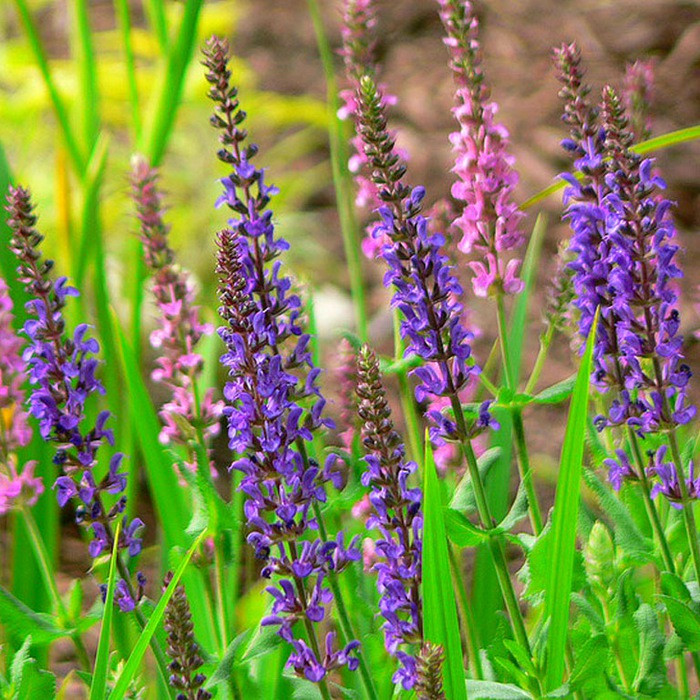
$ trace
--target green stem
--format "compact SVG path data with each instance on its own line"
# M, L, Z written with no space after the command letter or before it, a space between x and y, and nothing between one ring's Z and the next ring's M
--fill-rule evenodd
M553 325L549 325L540 340L540 344L537 356L530 376L524 390L524 394L531 394L536 386L543 368L545 364L554 334L555 329Z
M322 18L317 0L307 0L325 76L327 92L328 121L331 167L345 253L349 270L351 290L359 337L365 343L368 339L368 321L358 227L355 212L353 183L347 166L348 160L347 143L342 122L337 115L339 107L338 93L333 56L324 27Z
M671 431L668 435L673 460L675 464L681 495L683 509L682 509L685 527L695 574L696 580L700 584L700 548L698 545L698 536L693 509L694 503L689 497L685 474L675 432Z
M532 654L518 599L511 580L506 561L504 544L501 537L490 537L489 542L489 548L492 555L497 576L516 640L531 658ZM464 436L461 441L462 449L467 462L481 525L484 529L490 529L496 524L492 518L485 491L478 468L477 460L469 439ZM458 429L462 436L466 435L463 424L464 420L458 400L453 395L452 400L454 413L457 417Z
M116 11L117 19L122 37L122 41L132 115L132 130L134 138L134 142L139 142L141 131L141 123L139 97L137 83L135 61L131 36L131 26L128 0L116 0Z
M635 460L640 481L641 489L646 510L655 535L660 547L664 565L667 571L671 573L675 573L675 566L670 548L666 537L656 508L651 498L649 481L646 473L644 461L638 441L637 437L632 428L628 426L627 431L632 450Z
M541 533L543 526L543 521L531 469L525 436L521 410L516 408L512 411L513 425L513 432L517 454L517 460L521 479L527 495L529 516L533 532L536 536ZM506 385L511 391L515 390L515 377L508 350L508 338L503 294L496 294L498 328Z
M336 574L330 571L328 578L334 597L343 636L346 644L358 638L352 626L340 587L338 583ZM367 696L372 700L377 700L378 696L364 657L362 645L357 652L357 657L359 661L359 670ZM328 540L327 532L319 504L314 502L313 510L318 523L320 536L324 542Z
M480 680L484 678L483 669L479 652L480 646L477 629L464 583L464 578L460 571L453 547L448 542L448 551L453 579L457 592L457 601L463 624L468 640L467 648L468 646L469 663L474 677Z
M28 507L22 506L21 512L44 582L46 589L49 594L58 613L60 624L68 623L68 614L57 587L50 563L50 559L44 542L32 513ZM76 649L77 656L84 670L91 671L91 665L87 651L79 633L75 632L71 637Z

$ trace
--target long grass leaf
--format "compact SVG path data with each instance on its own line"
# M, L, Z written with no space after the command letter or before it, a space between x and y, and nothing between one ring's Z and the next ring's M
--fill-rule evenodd
M76 55L80 80L80 115L83 139L87 152L91 151L97 139L100 127L99 104L99 93L97 77L97 63L94 50L92 33L89 20L88 7L86 0L73 0L73 49Z
M640 154L644 154L677 145L700 138L700 125L696 125L667 133L632 146L631 150L635 151ZM550 185L526 200L520 207L523 210L529 209L536 204L563 189L566 185L566 181L560 180Z
M426 435L426 445L424 465L424 509L422 563L422 586L425 640L443 647L444 655L443 673L446 696L454 700L467 700L462 646L458 623L456 601L452 584L447 539L439 485L430 441Z
M186 0L183 14L176 41L168 53L163 72L159 79L155 94L153 108L141 148L154 168L160 164L174 123L187 69L193 52L200 11L204 0Z
M37 30L26 0L14 0L31 48L45 84L47 90L69 154L74 167L78 174L82 174L85 164L85 159L72 128L65 105L59 94L43 47Z
M345 254L347 260L358 335L365 343L368 338L368 323L363 274L354 197L354 186L348 167L348 153L344 122L338 116L339 102L333 55L324 27L318 0L307 0L326 80L328 116L328 128L332 174Z
M174 574L170 583L162 595L141 634L121 673L117 679L113 690L110 696L110 700L122 700L126 693L133 679L151 640L162 620L166 607L187 567L192 556L208 532L203 531L192 544L185 555L181 560Z
M116 584L116 562L119 555L118 546L121 524L119 522L115 531L107 583L107 591L105 597L100 634L90 690L89 700L102 700L105 696L110 647L111 632L114 607L113 603Z
M141 134L141 120L139 96L135 61L131 33L131 24L128 0L115 0L115 12L121 36L131 109L131 127L135 142L139 141Z
M588 338L572 397L560 461L560 468L552 517L552 536L549 560L551 564L548 586L545 592L545 614L549 621L547 669L547 688L551 690L561 685L564 671L574 559L576 546L576 532L581 491L584 446L589 398L590 376L598 319L597 313Z

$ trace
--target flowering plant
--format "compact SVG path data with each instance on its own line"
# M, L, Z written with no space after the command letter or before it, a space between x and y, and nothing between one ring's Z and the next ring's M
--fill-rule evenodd
M120 9L136 141L130 167L130 294L111 272L118 261L102 231L106 142L90 118L77 139L23 0L16 0L44 72L81 193L81 240L52 260L54 220L37 218L46 203L22 185L8 185L0 291L0 514L13 557L0 576L0 697L178 698L398 698L428 700L479 698L688 698L700 689L700 535L694 513L700 487L694 464L699 447L690 354L682 323L683 236L655 148L699 136L697 126L652 140L655 62L637 60L594 97L577 43L564 43L553 51L563 122L560 137L566 170L549 189L521 203L516 148L490 87L479 18L482 8L467 0L438 0L431 8L444 45L445 81L453 98L445 191L429 177L413 185L416 147L393 122L401 91L382 66L380 17L373 0L344 0L335 63L316 0L308 2L327 76L330 158L355 315L334 336L324 326L320 265L304 281L301 258L311 237L300 235L289 209L290 185L271 148L253 141L265 112L225 40L214 35L201 47L202 83L211 114L209 178L216 190L205 205L187 206L207 221L188 233L206 253L202 265L179 238L192 220L172 210L168 161L162 166L202 4L186 0L180 33L172 37L160 2L148 7L167 67L162 96L142 125L128 5ZM540 276L539 255L548 229L543 215L531 222L528 210L554 191L563 191L555 266ZM84 6L77 2L86 95L98 90ZM543 300L538 353L528 353L529 311L539 291ZM571 366L570 376L546 372L556 345ZM67 567L68 544L82 538L77 564ZM65 572L77 566L81 574L69 585ZM547 459L534 447L545 434Z

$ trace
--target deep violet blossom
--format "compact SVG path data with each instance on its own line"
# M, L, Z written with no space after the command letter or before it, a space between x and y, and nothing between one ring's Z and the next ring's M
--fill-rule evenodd
M587 336L595 309L600 306L601 320L594 350L595 366L594 381L601 390L616 389L606 414L596 417L597 428L627 425L641 438L688 422L696 412L685 396L691 370L683 363L676 280L683 275L676 262L675 227L670 213L671 203L661 195L666 184L654 170L654 162L630 151L633 138L626 113L616 93L607 86L603 92L602 119L588 101L589 88L584 84L579 52L575 45L564 45L556 52L565 107L564 121L571 127L571 136L562 145L575 156L580 179L567 175L566 216L573 230L571 249L575 257L572 266L581 335ZM632 468L624 452L607 461L613 486L619 489L624 478L638 478L641 465ZM674 470L656 467L649 474L657 479L652 484L652 493L673 493Z
M333 424L323 414L325 402L317 386L319 370L314 367L309 347L309 336L303 331L301 300L291 289L291 279L285 276L278 256L289 247L285 240L276 237L269 203L277 188L265 184L263 171L251 163L258 147L245 144L246 132L240 127L246 116L239 108L236 89L230 85L227 43L215 37L206 44L205 61L211 96L217 107L211 123L221 130L219 158L233 169L223 181L224 191L217 204L226 204L231 211L230 228L221 232L217 238L220 312L226 325L218 331L228 350L221 360L231 377L224 390L230 448L239 456L231 467L243 473L240 489L246 494L245 512L249 529L248 541L262 564L262 577L275 580L267 589L273 600L271 611L261 624L278 628L278 633L294 647L287 664L298 674L314 682L322 681L331 670L343 665L354 671L359 663L355 654L360 642L352 639L344 648L336 650L334 633L327 634L323 654L314 625L324 620L333 597L327 579L361 557L356 539L345 545L342 531L330 541L319 537L318 505L326 500L325 484L329 481L340 487L339 475L329 460L323 469L308 456L307 445L316 429ZM309 643L294 636L293 624L303 620L309 634Z
M41 437L58 445L53 460L62 473L53 485L61 508L72 500L76 506L76 521L91 533L90 554L95 558L112 547L113 522L122 517L123 525L118 547L135 557L141 550L140 531L144 523L137 517L128 523L123 515L126 505L126 475L120 471L123 456L120 452L112 456L107 474L97 484L94 474L99 448L115 443L112 432L107 426L110 412L100 411L91 427L86 411L87 400L93 395L105 392L97 376L99 344L89 334L89 325L79 323L71 336L67 333L63 311L68 299L77 295L78 291L69 286L65 277L51 279L53 262L43 258L39 247L43 238L35 227L36 221L29 192L21 187L11 187L7 198L8 224L12 232L11 247L18 260L18 278L24 285L30 297L27 307L29 317L23 328L29 342L23 354L28 370L30 387L29 412L38 423ZM133 610L137 601L129 582L122 580L118 584L123 593L115 599L123 611ZM120 496L108 509L103 501L104 494Z
M384 279L385 286L395 288L391 304L401 312L400 332L407 344L405 354L420 356L427 363L412 371L418 382L415 395L420 402L446 396L454 409L459 403L459 393L480 370L471 357L471 334L462 323L461 287L443 250L444 238L441 234L429 231L427 219L421 214L424 187L411 188L402 181L406 168L394 148L394 139L388 131L383 101L374 82L367 76L362 80L358 95L360 109L357 124L383 204L378 210L379 218L374 234L386 236L389 242L382 245L381 254L388 266ZM440 410L429 410L429 416L434 424L430 435L437 441L472 438L488 426L491 422L486 403L478 420L468 426L462 419L462 409L457 409L454 420Z
M198 382L202 374L203 358L196 348L202 337L213 333L213 326L200 320L199 308L195 304L195 290L189 274L176 263L174 251L169 246L169 226L165 224L163 217L164 207L158 185L158 172L150 167L145 159L136 157L132 164L132 194L140 224L140 233L146 265L153 278L151 290L158 310L156 328L150 335L151 346L162 353L157 360L157 368L151 373L154 380L167 386L171 393L171 399L160 410L163 427L160 434L161 442L191 445L198 432L207 443L219 433L223 402L214 400L214 388L208 389L203 396L199 396ZM195 449L190 446L186 466L193 472L196 468Z
M362 485L372 488L369 497L374 512L367 521L367 527L379 531L375 552L377 562L374 567L378 574L378 588L381 596L379 608L385 620L383 627L387 651L398 659L400 665L392 680L407 690L414 687L418 681L416 656L410 648L423 642L422 605L420 593L421 565L422 494L419 488L410 488L408 481L418 468L414 462L406 460L403 442L394 428L390 409L381 380L377 358L367 345L361 349L357 362L358 374L357 393L360 399L358 413L361 420L366 469L362 476Z
M505 261L502 254L519 249L525 239L521 226L522 214L514 200L513 193L519 178L513 167L514 159L509 152L509 137L507 129L496 120L498 105L490 99L481 64L481 50L478 37L478 22L471 2L464 0L438 0L442 19L447 35L444 41L450 52L450 66L457 86L453 114L461 129L450 136L455 158L454 171L458 178L452 187L452 196L462 204L461 212L454 224L463 232L459 247L464 253L478 252L482 258L469 263L474 274L473 285L476 295L484 297L498 291L515 294L522 290L523 282L516 276L521 262L515 258Z

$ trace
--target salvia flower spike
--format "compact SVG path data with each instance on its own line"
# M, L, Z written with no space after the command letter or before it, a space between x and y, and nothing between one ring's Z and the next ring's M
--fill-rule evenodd
M99 448L115 443L112 432L107 426L109 411L100 412L92 426L87 423L86 402L91 395L105 392L97 377L99 344L90 336L87 324L79 324L71 336L67 334L63 312L67 299L79 293L69 286L65 277L52 279L53 262L42 257L40 245L43 238L36 228L36 218L28 189L11 187L7 198L8 224L12 232L11 247L19 262L18 276L31 298L27 305L29 316L23 330L29 341L23 355L28 368L31 391L29 399L30 414L37 420L42 438L58 445L53 461L62 472L53 485L61 508L73 499L76 505L76 521L91 532L90 555L96 557L111 550L112 542L112 523L119 518L124 518L119 547L133 557L141 551L140 531L144 523L137 517L128 524L124 516L127 476L121 469L123 454L115 453L111 458L107 475L97 484L93 473ZM123 579L118 582L115 599L122 611L133 610L137 602L130 581ZM103 494L119 495L117 502L108 511L103 503ZM139 591L144 580L139 573Z
M376 236L385 236L388 242L382 245L381 254L388 266L384 279L385 285L394 287L392 305L401 312L401 335L407 342L406 354L419 356L427 363L413 371L419 381L415 395L419 401L443 397L459 402L459 393L480 370L472 359L470 342L473 337L462 322L461 288L447 257L442 250L444 239L440 233L429 231L427 220L421 213L425 190L421 187L411 188L402 181L406 168L394 148L394 139L388 131L384 107L377 87L369 76L362 79L358 95L360 109L357 124L383 204L378 211L380 219L372 233ZM438 444L444 440L469 439L492 423L485 403L478 421L471 426L460 426L440 411L429 411L435 426L430 435Z
M13 304L6 282L0 277L0 515L4 514L14 507L25 505L34 505L44 490L43 479L34 476L36 461L29 461L19 470L16 452L30 442L32 434L24 408L25 394L22 386L26 367L21 354L22 340L13 329Z
M184 586L180 584L176 588L166 607L163 625L167 635L167 654L171 660L168 667L171 672L170 685L177 690L176 700L208 700L213 696L202 687L206 680L206 676L200 672L204 662L200 653L200 648L195 638L191 612ZM163 582L164 591L172 580L172 572L167 572Z
M199 309L195 304L195 289L188 273L177 265L174 252L169 245L169 228L163 220L164 207L158 185L158 172L150 167L144 158L135 157L132 163L132 195L140 224L140 233L146 265L153 278L152 293L158 310L157 327L150 335L151 345L162 353L152 374L153 380L167 386L172 396L159 413L164 424L160 436L161 442L191 445L198 435L208 444L218 433L224 403L214 400L214 390L209 388L203 396L199 395L198 382L202 375L203 359L196 348L202 337L213 333L213 326L200 321ZM196 470L195 449L190 447L186 466L192 471Z
M244 474L239 488L246 494L245 513L250 531L248 539L262 565L263 578L280 577L267 589L273 600L272 611L261 624L274 627L295 648L288 662L296 673L314 682L323 682L330 671L344 665L356 670L358 641L350 639L344 648L335 649L335 633L328 633L322 651L315 628L325 617L333 596L326 579L361 557L356 540L345 546L342 531L331 541L313 536L320 528L315 512L326 499L325 485L329 480L339 487L341 483L330 459L322 469L306 452L314 430L333 424L323 414L325 402L317 386L319 370L313 366L308 335L303 331L300 298L291 291L292 281L283 274L279 256L289 245L276 237L269 203L277 188L265 185L263 171L250 163L258 148L245 144L246 134L240 127L246 115L238 107L236 88L231 87L227 44L216 37L208 42L204 55L211 96L217 106L212 123L221 130L219 158L234 169L223 181L225 191L218 204L227 204L234 216L217 238L220 313L226 324L219 332L229 351L221 358L231 377L224 390L230 448L241 457L231 466ZM309 643L295 636L292 627L299 620L306 626Z
M400 666L393 678L394 683L400 683L407 691L421 681L418 659L411 651L411 646L423 642L422 607L420 595L421 569L422 494L420 488L410 488L408 481L417 468L414 462L406 460L403 442L394 428L391 412L381 380L377 358L367 345L360 350L357 363L358 371L357 393L360 400L358 411L362 424L363 443L367 454L365 458L367 469L362 476L363 485L371 488L370 499L374 512L367 521L368 528L378 530L379 536L376 546L378 585L381 596L379 608L386 621L383 626L387 651L399 660Z
M517 275L520 262L516 257L504 262L503 255L520 248L525 239L521 227L522 214L514 200L513 193L519 178L513 167L514 159L509 150L509 138L507 129L495 119L499 106L490 99L481 64L482 60L478 34L478 23L472 3L464 0L438 0L442 19L447 35L444 41L450 52L450 66L456 83L455 106L452 111L461 129L450 136L455 156L454 171L458 178L452 187L452 196L462 204L461 212L453 224L463 233L458 247L465 253L479 252L483 259L469 263L474 273L473 285L476 295L485 296L498 292L517 293L524 287Z

